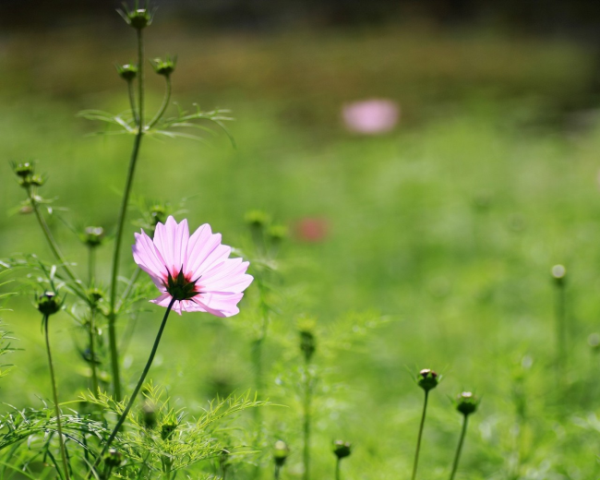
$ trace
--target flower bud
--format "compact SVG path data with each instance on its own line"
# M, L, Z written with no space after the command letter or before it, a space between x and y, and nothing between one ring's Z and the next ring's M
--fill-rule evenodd
M103 291L98 288L91 288L86 291L87 296L91 303L95 305L101 300L103 299L105 295Z
M172 419L170 419L161 425L161 432L160 432L162 440L170 440L178 425L176 421Z
M42 176L38 174L34 174L34 175L30 177L29 181L30 185L36 186L38 187L43 185L45 180L44 180Z
M278 440L274 446L274 452L273 456L274 460L276 466L281 467L285 464L290 450L288 445L282 440Z
M122 454L114 448L110 448L104 458L105 464L110 468L112 468L120 466L122 462Z
M25 163L21 163L14 165L13 164L13 169L16 175L24 179L30 177L34 174L34 167L32 163L26 162Z
M84 243L89 247L92 248L98 247L102 242L104 235L104 229L101 227L90 226L85 228L83 238Z
M300 349L304 354L306 361L310 361L316 349L316 340L314 335L311 331L305 330L300 330Z
M157 58L151 61L153 67L156 73L163 76L168 77L172 74L175 69L177 61L177 57L167 56L165 59Z
M254 210L249 212L245 215L245 221L251 229L256 230L261 230L265 229L270 222L270 218L268 214L262 211L258 210Z
M164 205L156 204L150 208L150 214L152 218L154 228L159 223L165 223L167 211Z
M47 291L39 297L37 301L37 308L44 316L48 317L56 313L60 310L62 306L57 297L55 293L50 291Z
M145 401L142 407L142 421L145 427L149 429L155 429L157 422L157 417L155 405L149 401ZM161 435L163 430L161 429Z
M274 225L268 228L267 233L269 240L274 244L278 244L285 239L288 235L288 230L286 226L280 225Z
M350 456L351 452L351 443L338 440L333 442L333 452L339 460L340 459Z
M562 286L565 282L566 278L566 268L562 265L558 264L558 265L553 266L551 270L551 274L554 279L555 283L560 286Z
M438 384L439 380L438 375L435 371L428 369L422 369L419 373L417 378L417 382L420 387L427 392L435 388Z
M117 65L117 70L120 77L128 82L134 80L138 73L138 69L137 65L133 64L125 64L121 65Z
M461 413L466 416L470 415L476 411L479 404L479 400L470 392L464 392L458 395L456 403L456 409Z
M146 8L134 8L134 10L128 11L129 10L122 11L118 10L118 12L125 21L128 24L137 30L142 30L147 26L151 25L152 21L152 16ZM137 7L137 1L135 6Z

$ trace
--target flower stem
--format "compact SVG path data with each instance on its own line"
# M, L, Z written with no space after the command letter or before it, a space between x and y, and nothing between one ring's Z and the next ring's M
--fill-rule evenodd
M69 469L62 430L60 411L55 375L49 339L49 334L48 327L49 319L48 315L44 315L43 321L46 347L48 358L54 404L57 421L57 429L59 438L59 442L62 461L65 472L65 479L70 480Z
M303 439L304 443L303 448L303 465L304 469L303 474L303 480L310 480L310 446L311 424L311 412L312 388L310 374L310 360L305 356L305 377L303 411L304 409L303 432Z
M165 76L166 86L166 90L164 98L161 107L155 116L148 125L148 129L152 128L160 119L162 117L168 106L171 94L171 81L169 75Z
M451 470L450 480L453 480L455 476L457 470L460 457L464 441L466 434L468 422L468 415L463 415L463 423L460 437L453 464L452 471Z
M128 414L131 409L149 371L152 364L165 328L168 317L176 300L173 298L168 306L159 329L150 354L141 376L124 410L120 416L108 439L105 443L103 449L96 462L96 464L100 461L114 440L119 430L125 421Z
M132 81L128 81L128 89L129 99L133 117L136 124L137 125L139 126L139 118L136 106L133 82Z
M127 178L118 219L112 266L110 294L110 312L108 318L109 341L112 373L113 392L116 400L120 401L122 397L119 366L119 360L116 330L117 313L116 309L117 297L117 285L119 270L120 255L125 219L129 202L135 170L141 143L145 131L144 122L144 48L142 30L138 30L138 113L138 130L135 138L129 166Z
M275 466L274 475L274 480L279 480L280 478L280 474L281 466L277 465Z
M94 306L91 310L89 324L88 322L89 349L91 370L92 388L94 395L99 395L99 386L98 382L96 361L95 344L95 340L96 330L95 323L96 309Z
M88 284L91 288L95 282L95 272L96 256L95 247L89 247L88 250Z
M81 283L77 278L64 258L56 242L48 225L39 210L39 206L31 187L27 187L27 192L28 198L37 220L52 252L69 278L73 281L75 285L74 288L79 290L78 295L87 301L87 297L81 287Z
M425 389L424 394L424 399L423 408L419 430L415 455L413 467L412 480L416 479L418 463L420 451L422 436L426 415L427 406L428 402L428 395L429 391Z
M335 476L335 480L340 480L341 478L341 473L340 469L341 463L341 458L337 457L336 459Z
M567 339L566 324L566 301L565 282L557 282L556 290L555 305L557 352L557 363L558 367L557 372L559 376L558 384L561 385L563 383L567 362L567 357L566 353L567 347L566 343Z

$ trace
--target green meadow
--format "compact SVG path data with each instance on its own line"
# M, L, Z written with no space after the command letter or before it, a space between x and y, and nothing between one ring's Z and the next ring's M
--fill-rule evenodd
M236 120L227 124L236 146L218 129L201 140L146 138L143 143L125 233L122 275L128 278L136 267L128 251L147 207L161 201L178 220L187 218L192 230L206 222L253 265L261 261L244 216L261 209L289 231L271 262L269 301L272 308L264 350L264 399L271 404L259 408L264 427L256 448L255 412L243 412L232 429L232 443L249 447L234 454L227 478L255 478L254 464L262 466L257 478L272 478L272 444L282 438L291 452L281 478L302 479L302 462L299 325L314 323L316 339L311 478L334 478L333 439L352 442L352 455L341 463L344 480L409 478L424 396L414 379L421 368L432 368L444 377L430 397L418 478L434 480L448 478L462 421L452 402L458 393L472 390L482 401L469 426L457 479L587 480L598 477L600 351L589 338L600 329L600 183L598 101L593 90L594 58L585 48L570 43L476 31L440 31L429 26L255 34L201 34L158 21L148 32L147 55L178 54L172 97L183 109L227 107ZM0 53L3 75L0 100L0 258L35 252L42 260L54 261L33 215L18 213L24 196L9 162L35 161L37 171L48 177L39 194L52 201L49 224L76 271L85 278L88 258L78 235L87 225L103 226L108 235L96 258L100 288L108 290L112 242L133 136L107 134L105 126L76 116L84 108L117 112L128 110L127 88L112 66L135 58L134 36L94 27L45 34L17 33L9 37ZM247 290L238 315L224 320L201 313L172 314L149 377L170 396L170 405L192 417L218 395L253 391L252 343L260 334L259 292L256 283ZM2 359L14 365L0 383L1 410L42 406L51 393L39 314L34 307L36 272L17 269L2 275L2 291L20 293L5 300L1 316L18 349ZM88 386L89 366L82 358L86 335L66 310L50 320L61 400L71 409ZM125 391L134 388L165 310L140 300L141 314L119 319ZM347 132L340 116L346 102L386 97L400 104L401 118L393 132L369 137ZM566 366L557 368L557 287L549 271L556 263L566 266ZM148 112L158 109L163 86L148 67ZM220 470L214 461L204 461L176 477L195 479ZM298 226L308 218L324 226L322 239L306 241ZM10 458L0 449L2 465L27 458L26 446ZM59 478L37 458L36 478ZM4 467L2 478L28 478ZM110 373L106 355L100 368L106 381ZM144 274L149 299L158 296Z

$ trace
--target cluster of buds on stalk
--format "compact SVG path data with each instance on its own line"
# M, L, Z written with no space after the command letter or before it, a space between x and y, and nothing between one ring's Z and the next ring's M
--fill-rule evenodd
M44 185L44 180L42 176L35 173L35 168L33 162L23 162L25 163L13 164L13 170L19 179L19 185L28 190L31 187L38 187Z
M245 216L245 221L250 231L253 242L257 248L272 254L276 253L280 245L288 236L288 228L284 225L278 224L274 224L270 215L263 211L259 210L254 210L249 212Z

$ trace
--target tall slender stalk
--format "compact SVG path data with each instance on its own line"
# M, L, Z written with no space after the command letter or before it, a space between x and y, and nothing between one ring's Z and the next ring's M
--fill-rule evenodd
M96 248L92 247L88 247L88 284L90 287L94 285L95 281L95 276L96 254Z
M559 369L559 374L563 376L567 367L567 342L566 319L566 294L564 281L557 281L556 284L555 307L556 330L557 342L557 362Z
M310 370L310 361L307 355L305 359L304 386L304 391L303 412L304 416L303 423L303 463L304 469L303 476L303 480L310 480L310 444L312 412L311 410L312 396L312 386Z
M428 400L429 390L424 390L424 398L423 409L420 424L417 442L412 475L411 479L414 480L416 479L420 450L422 437L426 415Z
M172 298L165 313L155 340L150 354L141 376L124 410L121 414L117 422L105 444L94 466L95 468L99 462L107 451L114 440L117 434L124 422L135 401L135 400L141 389L152 364L166 325L169 315L176 300Z
M63 435L58 397L57 388L49 338L48 324L49 322L49 315L44 314L43 321L46 347L48 359L51 381L52 387L53 399L57 421L57 427L61 456L66 480L70 480L69 467Z
M92 388L94 395L99 395L99 386L97 372L97 366L95 348L95 344L96 328L95 323L96 311L97 311L96 307L92 307L90 313L90 318L88 324L88 334L89 350L91 370Z
M340 480L341 478L341 458L337 457L339 458L336 458L335 475L335 480Z
M155 116L148 125L149 129L153 127L160 119L162 117L168 106L171 94L171 81L169 76L165 74L166 88L166 92L164 97L163 102L159 110Z
M462 428L459 441L456 452L450 476L450 480L454 479L458 466L459 461L466 434L468 422L468 415L464 414L463 417L463 421Z
M113 257L110 287L110 312L108 318L109 343L111 362L113 392L116 400L120 401L122 397L121 388L119 360L116 330L117 313L116 309L117 299L117 287L122 239L126 215L130 197L136 165L143 136L145 132L144 121L144 46L142 29L137 29L138 51L138 113L137 117L138 129L135 138L129 166L127 178L118 219Z

